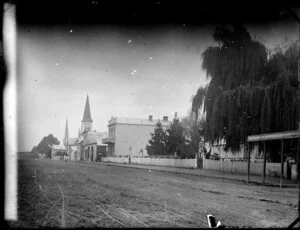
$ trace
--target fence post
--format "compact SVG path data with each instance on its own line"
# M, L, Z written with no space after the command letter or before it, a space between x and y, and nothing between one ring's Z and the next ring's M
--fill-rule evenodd
M221 172L225 171L224 170L224 160L225 159L221 158Z
M298 139L297 144L297 158L296 156L297 162L296 160L297 164L296 166L297 174L297 179L299 186L299 190L300 188L300 174L299 176L300 172L299 174L300 170L299 162L300 158L299 160L300 144L300 139ZM300 194L299 192L298 205L298 216L300 216ZM300 30L300 24L299 26L299 32ZM300 129L300 124L299 126L299 131ZM300 43L300 40L299 41Z
M263 171L263 183L265 183L266 171L266 153L267 155L266 150L266 145L265 141L263 142L264 146L264 156Z
M284 145L283 144L283 140L281 140L281 167L280 182L280 189L282 187L282 183L283 169L283 149Z
M296 163L297 163L296 166L297 176L297 180L299 184L300 187L300 172L299 174L300 170L300 164L299 166L300 161L299 157L300 151L300 139L298 139L297 142L297 148ZM300 203L300 198L299 201ZM299 195L300 197L300 194Z
M250 151L249 144L247 144L247 148L248 158L248 170L247 175L248 173L247 178L247 183L251 182L250 181L250 177L249 179L250 175Z

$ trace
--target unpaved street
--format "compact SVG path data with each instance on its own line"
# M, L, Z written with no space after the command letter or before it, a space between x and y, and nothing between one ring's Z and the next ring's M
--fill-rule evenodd
M213 214L225 224L235 226L268 227L286 227L298 216L295 207L298 201L298 188L283 188L249 185L242 183L185 174L179 174L159 171L111 166L102 164L92 163L43 160L19 160L19 193L18 200L19 221L11 226L34 227L131 227L207 227L206 214Z

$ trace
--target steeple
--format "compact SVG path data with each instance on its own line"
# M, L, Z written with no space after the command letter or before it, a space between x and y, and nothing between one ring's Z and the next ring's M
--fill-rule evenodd
M92 123L93 121L91 117L90 106L89 101L89 97L87 94L86 105L85 103L85 108L83 116L81 123L82 123L81 126L81 132L79 133L84 134L85 132L89 132L92 131Z
M93 122L92 118L91 117L90 106L89 101L89 97L87 94L86 105L85 103L85 108L82 120L82 122Z

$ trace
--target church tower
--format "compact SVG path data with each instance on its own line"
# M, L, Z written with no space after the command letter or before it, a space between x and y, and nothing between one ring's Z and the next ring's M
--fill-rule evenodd
M92 131L92 123L93 121L91 117L90 106L89 101L89 97L87 94L87 96L84 112L83 117L81 123L82 123L81 126L81 133Z

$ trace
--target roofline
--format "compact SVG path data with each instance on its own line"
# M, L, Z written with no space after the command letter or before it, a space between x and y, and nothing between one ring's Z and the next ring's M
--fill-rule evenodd
M107 144L103 143L97 144L97 142L92 142L84 144L83 145L84 147L90 145L95 145L96 144L98 146L107 146Z
M168 126L172 123L171 122L170 120L153 119L152 122L153 123L143 123L137 122L137 120L142 121L149 121L148 119L144 118L135 118L117 117L113 117L112 119L108 121L108 125L107 126L109 127L116 124L133 125L150 126L156 126L158 122L159 123L163 126ZM124 122L123 118L124 119L134 119L134 121L132 122Z
M117 124L129 125L133 125L146 126L156 126L157 123L152 124L148 124L134 123L129 123L119 122L115 122L111 124L106 125L109 127ZM164 124L161 122L160 122L162 126L168 126L171 124Z

